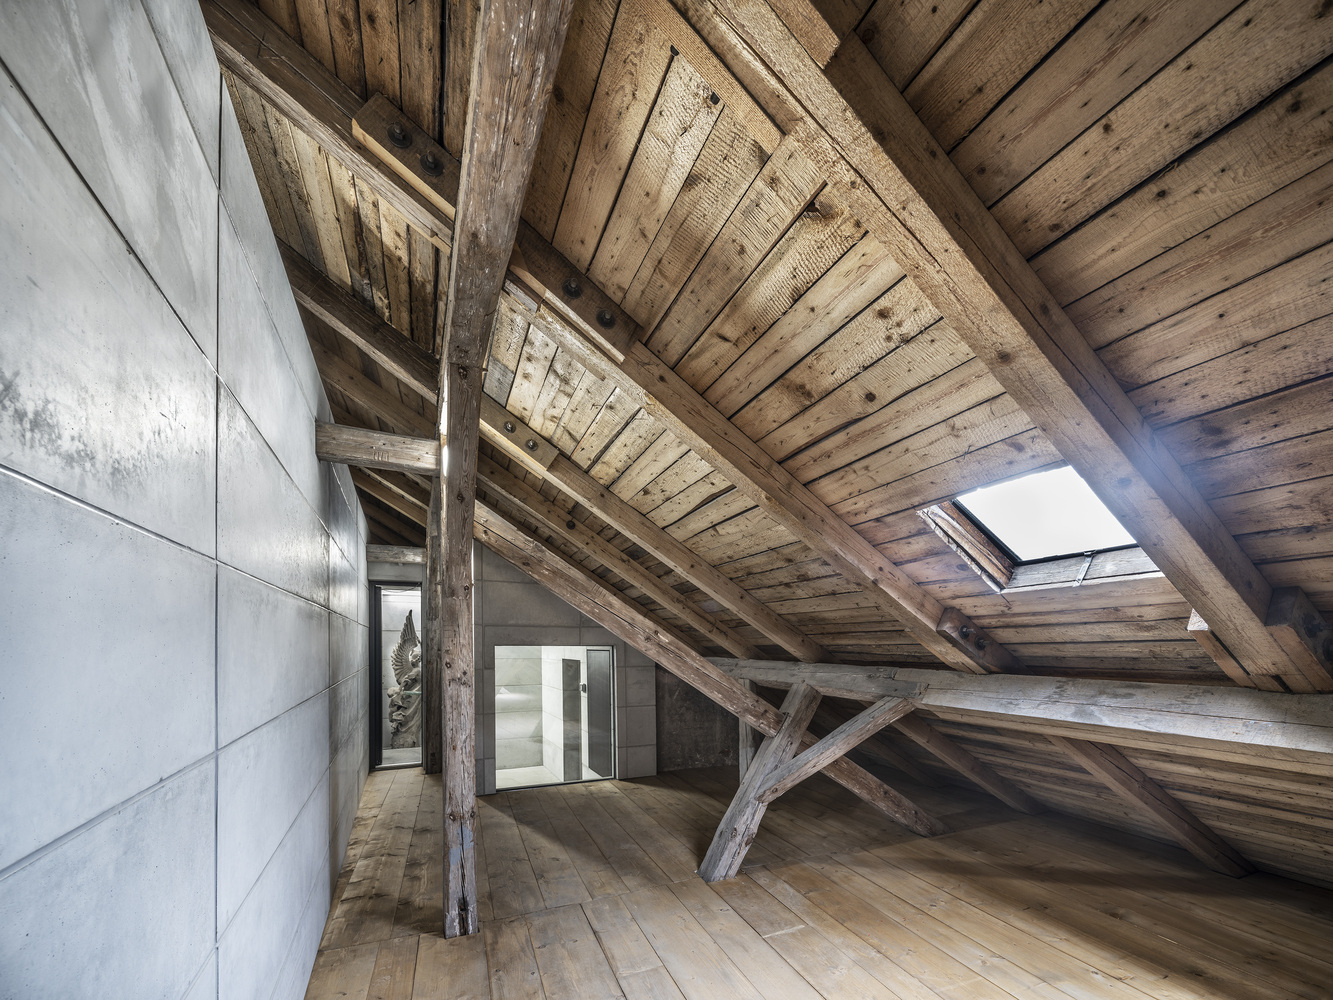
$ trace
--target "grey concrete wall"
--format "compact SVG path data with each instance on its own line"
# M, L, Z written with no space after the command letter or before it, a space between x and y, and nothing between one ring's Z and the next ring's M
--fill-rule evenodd
M739 728L737 719L699 691L659 666L656 671L657 765L659 770L667 771L687 768L738 764Z
M197 4L155 0L46 0L4 4L0 45L0 649L0 996L25 998L124 997L287 1000L303 994L366 773L368 618L363 518L345 470L315 461L312 422L329 410Z
M479 795L495 792L495 755L494 652L496 646L539 646L543 645L610 646L615 650L615 683L616 777L627 778L657 773L654 662L558 598L512 564L474 542L474 604L477 663L477 778Z

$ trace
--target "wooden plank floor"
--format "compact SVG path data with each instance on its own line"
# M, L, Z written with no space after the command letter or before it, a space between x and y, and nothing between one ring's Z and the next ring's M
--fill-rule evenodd
M483 933L449 941L440 936L441 780L414 769L372 773L367 783L306 1000L516 1000L668 1000L861 1000L1096 1000L1331 1000L1333 991L1333 892L1263 874L1236 881L1203 869L1188 855L1057 816L1027 817L963 790L894 783L958 832L928 841L905 833L826 778L816 777L788 793L771 807L739 878L709 886L694 873L737 782L734 770L693 770L637 779L514 791L479 799L479 888Z

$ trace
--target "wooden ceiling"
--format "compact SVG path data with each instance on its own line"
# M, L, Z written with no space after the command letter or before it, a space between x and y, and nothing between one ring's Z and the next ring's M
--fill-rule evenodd
M1333 22L1316 0L1137 0L1013 2L820 0L821 21L800 38L817 58L820 38L859 40L1068 316L1269 586L1300 586L1322 612L1333 612L1333 265L1333 63ZM994 594L915 512L983 484L1065 462L1049 422L1021 407L912 277L863 212L854 172L819 160L786 102L759 88L763 73L728 56L715 10L702 0L577 0L522 217L641 328L645 347L940 605L960 609L1036 674L1228 684L1230 679L1186 629L1192 606L1162 574L1085 579L1081 585ZM598 375L506 298L493 337L484 390L581 469L839 662L939 662L874 600L609 379ZM449 264L437 236L411 223L359 164L345 161L223 60L228 85L277 238L409 342L438 355ZM462 148L470 4L269 0L208 3L215 38L228 18L280 30L364 101L380 92L456 156ZM337 422L419 436L436 427L436 406L312 312L302 310ZM752 649L787 657L783 645L566 492L483 441L482 456L625 554ZM483 483L482 499L656 614L704 651L723 652L717 640L615 569L614 562ZM369 469L355 474L372 537L387 544L423 544L429 480Z

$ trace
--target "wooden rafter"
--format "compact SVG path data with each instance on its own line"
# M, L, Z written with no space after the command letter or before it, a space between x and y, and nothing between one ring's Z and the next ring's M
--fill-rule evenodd
M280 241L279 246L289 282L297 305L318 318L337 334L357 346L398 380L420 395L433 407L438 403L439 366L436 359L406 336L381 319L362 302L312 265L297 251Z
M593 555L603 566L644 592L707 638L740 656L755 655L755 648L731 629L716 620L614 545L489 459L481 457L477 476L490 492L514 504L545 529L562 537ZM737 650L750 650L744 654Z
M444 812L444 935L450 937L475 933L480 929L475 873L474 648L471 553L482 370L528 181L572 7L572 0L483 0L478 19L455 217L457 238L451 252L443 331L440 388L447 482L441 490L440 543L428 553L429 600L439 608L437 642L442 672L445 793Z
M855 34L848 34L822 69L765 0L719 0L715 10L703 0L691 0L713 41L783 124L800 133L809 154L836 177L847 179L862 219L1005 388L1129 530L1181 594L1195 606L1249 672L1280 676L1293 691L1333 690L1333 674L1291 657L1264 626L1273 590L1153 432L1139 412ZM803 18L820 16L808 2L799 0Z
M423 528L427 526L427 508L405 498L382 481L359 469L351 468L351 474L353 482L357 489L373 497Z
M1045 806L939 731L918 715L897 719L894 727L939 759L1011 807L1027 814L1038 814L1046 811Z
M310 347L322 380L328 386L340 392L363 407L399 433L426 436L433 432L434 418L416 412L399 397L389 392L374 382L361 371L311 338Z
M724 708L767 736L775 735L783 719L780 713L659 624L657 618L608 588L604 583L508 522L501 514L478 502L474 527L476 538L622 640L634 646ZM828 764L822 772L913 832L926 837L949 832L949 828L844 756ZM801 738L801 750L816 744L819 740L807 731Z
M1052 735L1048 739L1105 784L1130 806L1147 815L1208 867L1234 877L1243 877L1256 871L1251 863L1149 776L1145 774L1114 746Z
M633 320L600 288L525 224L519 226L505 286L520 306L553 310L563 322L551 325L576 336L577 352L586 354L596 343L597 364L649 405L653 414L838 570L873 597L935 655L959 669L975 672L1021 670L1021 665L1004 647L956 613L945 619L944 608L766 454L641 345L633 343L639 331ZM220 60L359 176L373 173L375 191L446 250L452 238L455 201L449 196L458 163L422 131L404 122L415 145L435 152L444 169L438 178L424 173L418 159L394 148L385 137L383 101L351 110L350 92L296 45L278 45L263 51L264 19L256 10L232 11L238 0L208 0L205 8ZM793 653L805 659L819 658L807 639L804 653ZM679 18L669 7L658 4L660 18Z
M496 404L485 407L481 428L487 439L520 458L537 453L545 446L549 460L528 465L618 530L800 660L811 662L827 658L824 648L763 604L673 536L589 475L514 415ZM536 449L513 445L513 441L536 443ZM514 431L506 431L506 425L513 425Z
M545 321L542 330L594 374L611 382L723 475L774 520L804 542L849 581L871 596L933 654L957 669L972 672L1021 672L1022 664L999 643L955 609L946 609L724 416L642 343L632 343L618 362L569 325Z

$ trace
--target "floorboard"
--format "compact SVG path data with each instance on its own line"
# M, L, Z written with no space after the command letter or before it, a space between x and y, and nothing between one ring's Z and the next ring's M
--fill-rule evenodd
M975 791L895 780L895 787L957 831L931 840L909 834L824 777L810 779L773 803L740 877L707 886L694 873L738 781L735 768L707 768L638 779L505 791L478 800L481 934L446 942L440 934L441 778L410 769L373 773L368 780L306 995L307 1000L947 1000L1329 1000L1333 995L1333 892L1266 874L1235 881L1204 869L1186 853L1055 814L1024 816Z

